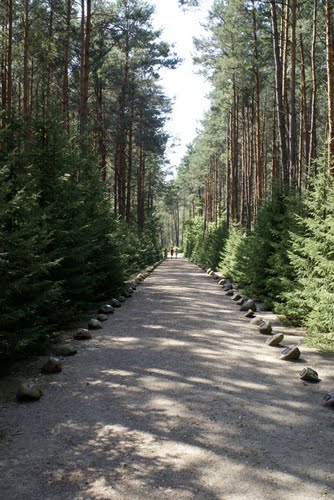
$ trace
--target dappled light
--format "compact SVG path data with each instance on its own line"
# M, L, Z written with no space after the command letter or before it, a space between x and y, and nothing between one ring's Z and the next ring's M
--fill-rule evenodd
M45 488L52 483L52 498L104 499L153 498L207 499L238 498L266 498L274 487L276 499L299 498L299 484L309 493L303 498L319 498L323 491L333 491L333 454L324 453L323 443L333 446L333 414L319 406L323 388L301 382L298 378L301 364L279 361L279 351L264 345L264 336L259 334L217 284L186 260L175 262L165 261L142 285L131 300L113 315L92 343L84 344L76 358L66 362L64 371L46 384L44 397L36 406L9 408L8 412L21 423L20 433L32 436L26 454L16 459L21 469L16 473L23 480L32 463L45 461L44 474L37 482ZM20 449L20 435L12 443L11 457ZM34 447L34 436L39 435L38 447ZM24 488L17 486L18 499ZM305 359L312 354L309 350L304 353ZM26 421L20 420L23 414L28 415Z

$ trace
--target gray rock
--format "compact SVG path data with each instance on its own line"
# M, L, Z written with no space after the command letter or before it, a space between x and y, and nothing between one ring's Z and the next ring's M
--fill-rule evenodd
M328 407L333 407L334 405L334 393L328 393L323 397L322 404L323 406Z
M62 365L61 361L59 357L50 356L47 361L42 367L41 371L46 374L52 374L57 373L62 371Z
M126 301L126 297L125 299L124 295L120 295L118 298L118 301L122 303L124 303Z
M250 309L246 312L245 317L250 318L254 318L254 311L251 309Z
M241 297L241 298L236 301L237 306L238 305L242 305L244 302L244 298Z
M233 288L233 286L231 282L229 281L228 281L224 284L223 288L225 291L232 290Z
M71 344L67 343L69 344L65 344L57 345L52 347L52 354L56 356L64 356L64 357L68 356L72 356L76 354L77 353L77 349Z
M237 301L241 299L242 298L240 294L237 293L233 295L232 298L233 301Z
M228 296L233 296L234 294L234 293L233 289L226 291L225 295Z
M121 307L121 302L118 300L114 298L113 298L111 302L113 307L117 308Z
M88 340L92 338L92 336L91 332L87 329L83 328L79 328L73 335L73 338L76 340Z
M218 285L224 285L226 283L226 279L224 278L222 279L220 279L218 283Z
M255 313L257 309L255 302L251 299L247 299L242 305L240 309L240 311L249 311L247 310L252 309Z
M289 361L290 360L296 360L300 357L301 353L298 347L294 345L286 347L281 353L280 358L280 359Z
M114 309L112 305L110 304L105 304L99 307L99 313L104 314L110 314L114 313Z
M41 389L36 383L32 382L23 382L19 387L17 391L16 396L19 401L31 401L38 400L40 399L42 395L42 391Z
M93 318L89 320L88 324L88 328L91 329L95 330L98 329L102 329L103 327L100 321L96 319Z
M101 313L97 316L97 320L100 321L104 321L108 320L108 316L105 314Z
M300 374L300 378L303 380L305 380L311 382L319 382L320 380L318 376L318 373L313 369L309 367L305 368L304 368Z
M277 346L282 342L284 338L284 334L283 334L277 333L279 334L276 334L266 340L266 344L270 346Z
M259 332L262 334L271 334L272 332L272 326L270 322L268 321L264 321L262 320L259 325Z
M132 297L132 293L128 292L129 291L124 291L123 293L123 297L127 298L131 298Z

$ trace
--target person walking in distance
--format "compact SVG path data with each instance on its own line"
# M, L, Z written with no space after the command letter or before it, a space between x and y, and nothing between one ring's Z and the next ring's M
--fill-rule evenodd
M175 251L175 258L179 257L178 256L178 249L176 246Z
M171 247L170 252L171 258L173 258L174 253L174 249L175 248Z

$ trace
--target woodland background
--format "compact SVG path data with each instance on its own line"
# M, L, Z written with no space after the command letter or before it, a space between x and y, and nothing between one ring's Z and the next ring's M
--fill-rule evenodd
M334 163L334 121L333 0L277 1L214 0L207 22L205 38L195 41L198 67L212 83L211 106L199 133L183 159L175 179L167 182L164 173L164 153L168 137L163 129L171 108L159 81L159 68L174 68L180 60L152 25L153 6L141 0L4 0L0 6L0 184L0 351L2 359L43 348L75 315L120 290L129 275L160 258L162 245L183 247L186 256L225 273L250 294L263 300L292 323L306 325L309 343L332 350L334 338Z

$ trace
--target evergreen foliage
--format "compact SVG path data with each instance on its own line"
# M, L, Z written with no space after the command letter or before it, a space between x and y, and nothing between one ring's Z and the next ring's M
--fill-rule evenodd
M210 267L214 270L217 270L220 258L221 249L224 248L227 233L226 224L222 221L220 224L210 223L206 231L199 234L197 240L192 256L196 262L199 262L205 266Z
M291 285L287 292L283 293L284 305L281 310L291 319L299 321L306 326L309 334L306 340L310 345L315 345L325 350L333 348L334 340L334 310L333 306L334 294L334 182L332 177L324 174L314 180L313 189L309 191L305 203L307 212L305 216L297 217L298 231L291 232L292 249L289 253L291 263L294 269L296 279Z

